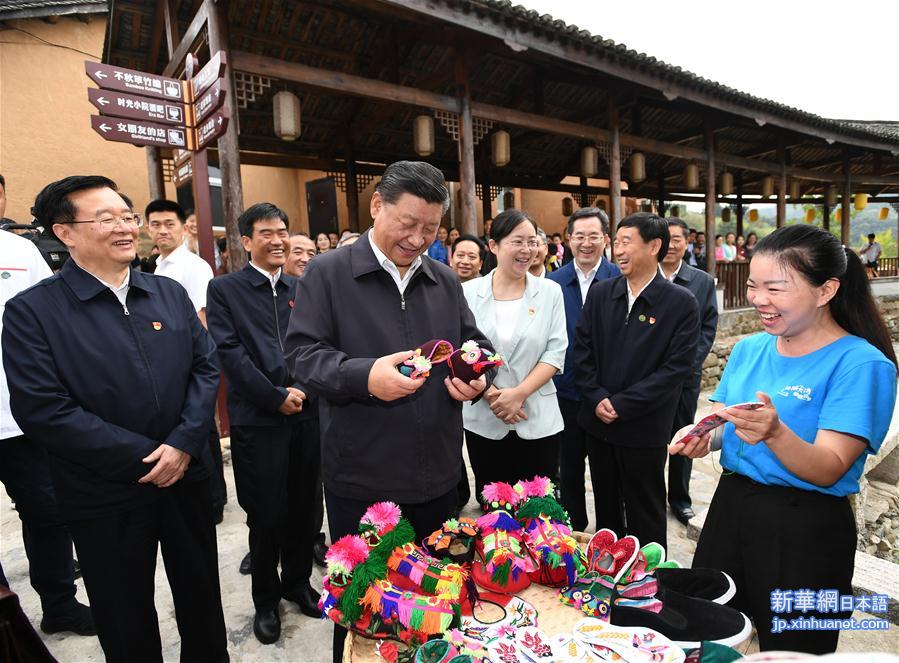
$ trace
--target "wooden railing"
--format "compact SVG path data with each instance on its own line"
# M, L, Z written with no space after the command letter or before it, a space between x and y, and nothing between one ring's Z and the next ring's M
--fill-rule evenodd
M893 257L886 258L882 257L878 259L878 276L882 277L889 276L899 276L897 272L899 269L899 258Z
M724 289L724 309L744 308L750 306L746 297L746 284L749 274L749 262L722 262L717 264L717 271L718 287Z

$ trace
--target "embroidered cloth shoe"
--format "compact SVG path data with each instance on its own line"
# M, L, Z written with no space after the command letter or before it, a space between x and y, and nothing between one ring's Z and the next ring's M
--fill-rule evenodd
M588 545L588 558L589 570L602 575L610 575L617 583L634 562L640 549L639 541L634 536L628 535L609 543L610 539L615 534L608 530L599 530Z

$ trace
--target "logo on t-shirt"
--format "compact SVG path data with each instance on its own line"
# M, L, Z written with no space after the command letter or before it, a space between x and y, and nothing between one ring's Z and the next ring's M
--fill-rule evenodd
M782 388L778 393L778 395L786 397L793 396L800 400L810 402L811 400L812 389L810 387L806 387L802 385L790 385Z

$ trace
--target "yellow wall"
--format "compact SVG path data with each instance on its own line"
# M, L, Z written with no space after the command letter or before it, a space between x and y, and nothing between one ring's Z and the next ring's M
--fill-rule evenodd
M6 216L21 222L30 222L30 210L35 196L44 185L66 176L76 174L100 174L112 178L133 200L137 209L144 209L149 195L145 152L143 148L105 141L90 128L90 115L97 112L87 99L87 88L94 86L84 72L84 60L98 59L102 53L106 23L105 16L93 15L87 24L71 17L61 17L56 25L39 20L14 20L7 23L52 43L80 50L98 56L93 58L67 49L48 45L17 30L0 30L0 172L6 177L8 202Z

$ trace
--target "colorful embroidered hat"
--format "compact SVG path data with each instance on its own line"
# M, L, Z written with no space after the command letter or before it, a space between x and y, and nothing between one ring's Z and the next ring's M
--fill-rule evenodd
M502 365L503 361L498 353L491 354L480 347L476 341L470 340L463 343L461 347L453 352L448 361L450 377L456 377L467 383L477 379L491 368Z
M481 531L481 536L476 545L481 561L473 564L472 575L476 583L487 590L499 593L516 593L524 590L531 583L528 574L538 569L537 565L531 557L522 539L523 533L521 525L509 513L501 508L479 517L477 523Z
M569 516L554 498L554 484L546 477L536 476L531 480L520 480L515 487L516 492L521 495L522 501L515 515L524 528L524 540L530 552L539 564L539 568L531 577L535 582L555 587L574 584L578 574L585 570L578 544L572 535Z
M450 357L454 350L452 344L444 340L430 340L414 351L414 355L398 366L398 370L404 375L411 378L428 377L430 371L434 365L447 361Z
M460 565L452 563L445 563L436 559L414 544L409 543L394 549L387 561L389 572L388 577L399 588L422 592L426 594L443 598L465 600L465 582L469 575L468 571Z

